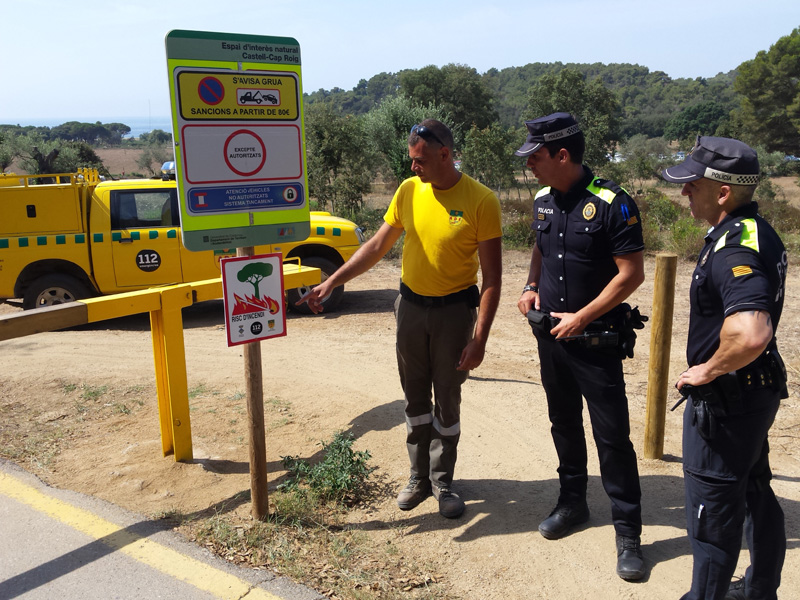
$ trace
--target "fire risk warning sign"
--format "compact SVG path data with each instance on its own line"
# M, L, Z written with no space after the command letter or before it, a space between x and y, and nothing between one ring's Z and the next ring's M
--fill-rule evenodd
M228 344L230 346L286 335L286 319L284 301L283 276L281 254L267 254L258 256L225 258L221 260L224 304L225 309Z

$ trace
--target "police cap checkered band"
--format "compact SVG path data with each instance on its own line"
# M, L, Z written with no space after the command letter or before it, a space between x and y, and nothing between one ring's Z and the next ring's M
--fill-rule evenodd
M555 132L549 133L544 133L543 137L545 142L549 142L558 139L570 136L580 131L580 127L576 124L561 130Z
M534 153L545 143L569 137L580 132L580 127L570 113L560 112L525 122L528 133L526 141L514 154L518 156L529 156Z
M666 169L662 172L662 176L665 180L675 183L683 183L703 178L707 178L732 185L756 185L759 180L759 165L757 155L754 150L742 142L734 139L704 136L698 137L695 147L682 163Z
M707 167L704 173L704 177L725 183L728 183L736 185L756 185L759 181L759 175L738 175L717 170Z

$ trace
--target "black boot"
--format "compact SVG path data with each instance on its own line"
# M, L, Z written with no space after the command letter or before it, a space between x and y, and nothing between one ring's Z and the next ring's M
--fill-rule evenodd
M618 557L616 571L621 578L630 581L641 580L645 574L645 570L639 537L629 537L618 535L616 537L616 545Z
M726 600L747 600L746 591L746 585L745 578L743 577L734 581L730 584L727 592L724 598Z
M538 529L542 536L548 539L553 540L561 538L568 534L572 528L576 525L584 523L589 520L589 510L585 501L571 504L566 504L559 502L555 508L547 518L541 522Z

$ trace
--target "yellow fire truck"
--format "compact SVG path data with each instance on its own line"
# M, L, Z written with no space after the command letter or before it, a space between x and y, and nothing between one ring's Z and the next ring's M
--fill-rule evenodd
M175 180L135 180L101 181L95 170L81 170L77 173L27 176L0 173L0 301L20 297L25 309L52 305L101 294L109 294L213 278L220 276L219 259L236 252L188 251L181 242L177 189ZM351 256L364 240L362 231L353 222L322 212L311 212L311 235L304 241L256 247L256 253L282 252L284 260L299 256L303 265L320 268L323 281ZM306 290L300 288L287 291L288 306L306 313L307 306L295 307L294 303ZM324 303L326 311L334 309L343 294L343 286L333 291Z

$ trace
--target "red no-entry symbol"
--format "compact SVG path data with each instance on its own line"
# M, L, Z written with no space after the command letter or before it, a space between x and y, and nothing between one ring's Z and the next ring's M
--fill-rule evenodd
M220 103L223 99L225 95L224 85L215 77L204 77L198 85L198 95L203 102L210 105L215 105Z

